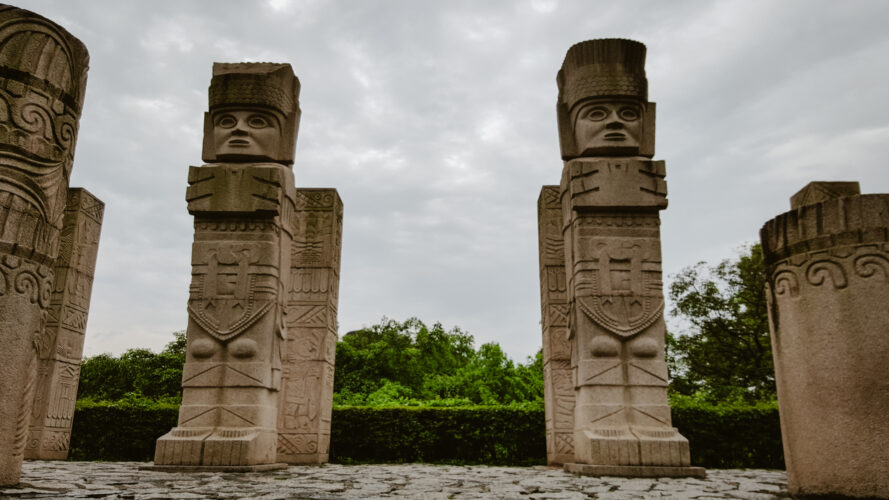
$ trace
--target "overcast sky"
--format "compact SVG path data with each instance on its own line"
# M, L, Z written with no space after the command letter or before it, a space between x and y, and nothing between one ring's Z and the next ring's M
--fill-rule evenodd
M143 347L158 350L185 326L193 226L184 199L188 166L201 164L202 121L213 62L266 61L291 63L301 82L302 117L294 167L298 187L336 187L345 205L339 320L340 334L378 322L383 315L400 320L413 316L470 331L479 343L497 341L514 360L522 361L541 345L536 202L542 184L558 184L561 172L555 112L557 71L569 46L590 38L625 37L646 43L650 100L658 103L656 159L666 160L670 207L661 214L664 276L702 260L715 262L733 255L742 244L755 242L763 222L789 209L789 197L811 180L856 180L865 192L889 192L889 1L558 1L318 1L314 0L210 1L30 0L14 4L55 20L88 45L91 62L71 185L86 188L106 203L85 346L86 355Z

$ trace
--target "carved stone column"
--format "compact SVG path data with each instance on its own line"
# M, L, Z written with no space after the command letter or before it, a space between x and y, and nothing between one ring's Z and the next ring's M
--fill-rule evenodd
M25 455L25 459L63 460L67 459L82 356L84 339L104 208L104 204L83 188L69 188L58 258L54 267L54 285L48 313L45 340L39 347L38 379Z
M296 213L294 219L294 241L291 254L291 285L286 304L288 337L284 351L283 379L279 403L278 432L278 461L294 464L319 464L328 462L337 331L337 313L343 206L335 189L317 188L302 188L296 190Z
M791 199L791 210L766 223L760 232L767 271L767 295L784 452L790 493L796 496L812 495L878 498L889 498L889 422L889 252L889 194L859 195L858 183L812 182Z
M36 14L9 6L0 6L0 345L0 486L16 484L20 477L38 371L37 350L49 343L46 335L47 313L52 297L54 262L57 254L86 80L88 54L83 44L58 25Z
M562 156L565 161L560 188L569 334L574 385L574 463L565 464L566 471L592 475L648 476L703 476L703 468L690 467L689 442L672 427L666 391L667 375L664 351L665 330L658 212L667 207L664 161L651 161L654 151L655 104L647 101L647 81L644 70L645 46L631 40L606 39L582 42L569 49L557 78L559 93L557 111Z
M573 371L571 364L571 345L568 335L568 307L566 281L564 240L562 234L562 214L559 186L543 186L538 202L539 249L543 338L544 392L546 423L547 463L551 465L574 462L574 417L575 401Z
M257 63L215 64L210 89L210 110L205 117L204 160L212 163L189 170L188 209L195 217L195 236L192 258L192 280L188 305L187 349L183 377L183 397L178 426L157 440L155 468L227 470L231 471L264 470L285 466L277 462L278 395L281 384L282 343L285 339L285 306L289 287L295 191L291 168L299 113L299 83L288 64Z

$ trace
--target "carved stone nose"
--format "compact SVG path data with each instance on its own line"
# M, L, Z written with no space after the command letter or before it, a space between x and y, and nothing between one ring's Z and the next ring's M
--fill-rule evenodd
M232 131L232 135L243 136L249 135L248 134L248 132L242 126L241 128L240 124Z
M613 121L609 123L604 127L608 130L617 130L625 128L623 122L619 121Z

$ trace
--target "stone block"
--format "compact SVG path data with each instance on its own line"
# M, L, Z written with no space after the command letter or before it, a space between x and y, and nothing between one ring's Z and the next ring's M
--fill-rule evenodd
M556 360L570 353L573 419L573 437L561 440L573 447L573 467L588 471L620 471L620 475L690 475L688 441L672 428L666 394L667 378L664 348L665 333L659 211L667 207L666 162L648 159L654 155L655 105L647 101L647 81L644 68L646 49L640 42L620 39L584 41L570 48L557 77L559 93L557 111L562 156L565 160L560 187L544 186L538 201L538 215L545 388L555 396L559 377L566 379ZM546 393L548 456L549 463L568 463L554 441L563 429L555 427L560 404Z
M183 398L177 427L157 440L155 459L156 466L202 467L220 471L277 466L277 427L283 344L286 337L285 306L291 278L290 268L296 193L290 165L299 112L298 101L299 84L289 65L269 63L216 64L214 68L205 130L204 157L227 163L190 167L186 195L189 212L195 216L195 233L192 251L192 280L189 292L186 361L183 370Z
M568 309L560 194L558 186L543 186L538 201L538 216L541 293L544 375L544 392L546 420L547 460L549 464L560 464L573 456L573 438L565 437L573 434L574 391L573 372L570 366L570 341L568 337Z
M620 158L612 159L576 159L567 163L564 172L563 184L568 184L571 200L571 209L582 210L586 208L610 209L614 210L627 209L634 211L659 210L667 207L667 190L665 178L665 161L657 161Z
M575 463L570 463L564 465L564 471L580 475L599 477L611 476L616 477L693 477L702 478L706 477L706 469L699 467L650 466L626 466L604 465L595 465Z
M790 198L791 209L795 209L833 199L844 197L852 196L860 194L860 186L858 182L838 181L829 182L821 181L812 181Z
M85 90L89 57L85 46L60 26L34 13L3 4L0 11L0 95L4 110L0 118L0 342L3 346L0 357L0 486L18 484L28 438L34 399L38 382L38 347L53 344L46 329L54 281L53 270L58 254L79 122Z
M333 382L337 335L337 313L342 227L343 205L335 189L323 188L301 188L296 190L296 209L293 226L294 242L291 253L291 269L292 283L286 306L288 337L284 351L283 383L279 401L277 459L282 462L294 464L326 463L329 455L330 423L332 410Z
M38 350L38 380L34 398L28 441L25 451L25 459L64 460L67 456L77 391L84 339L104 208L104 204L83 188L69 188L58 255L54 268L54 285L47 316L45 342Z
M792 205L817 199L812 205L799 205L766 223L760 232L767 266L767 296L784 452L790 493L797 496L811 495L889 498L889 449L883 444L889 441L889 425L885 424L889 407L888 371L885 359L889 359L889 310L884 306L889 300L889 194L856 195L857 183L828 184L829 190L821 189L823 183L811 183L792 199Z

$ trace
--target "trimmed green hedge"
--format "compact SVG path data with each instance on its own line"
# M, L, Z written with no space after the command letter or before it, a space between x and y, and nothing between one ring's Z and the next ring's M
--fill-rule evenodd
M545 463L544 411L538 408L502 407L339 407L333 409L330 460L335 463L374 463L409 462L528 465ZM777 404L705 406L684 402L674 403L672 411L673 423L690 442L693 464L710 468L784 468ZM176 425L178 412L175 404L144 404L77 401L69 458L73 460L152 461L156 439Z
M673 425L689 440L692 464L712 468L754 468L781 469L785 468L777 402L748 405L704 405L673 401L671 410Z
M87 400L78 400L75 409L69 455L69 460L136 461L153 461L156 439L176 426L178 419L178 405L158 403L152 405L121 402L94 402Z
M544 412L542 408L485 407L472 406L443 408L427 407L343 407L334 409L331 432L331 461L340 463L363 462L411 462L531 465L546 463L546 448L544 426Z

